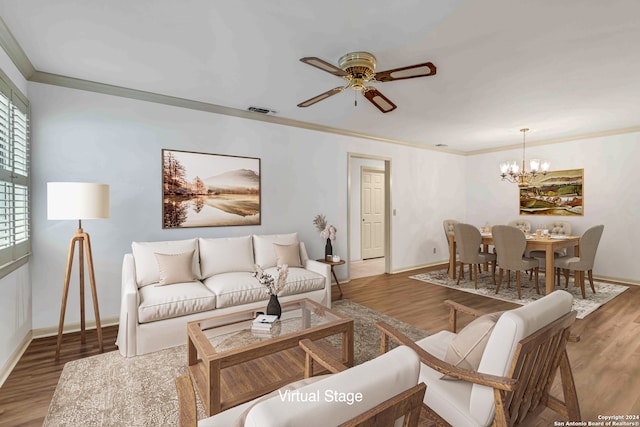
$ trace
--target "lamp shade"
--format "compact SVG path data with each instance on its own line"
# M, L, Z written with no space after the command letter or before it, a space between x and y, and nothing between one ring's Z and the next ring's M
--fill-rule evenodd
M109 185L105 184L70 182L49 182L47 185L47 215L49 220L75 220L92 219L109 218L110 214L109 209Z

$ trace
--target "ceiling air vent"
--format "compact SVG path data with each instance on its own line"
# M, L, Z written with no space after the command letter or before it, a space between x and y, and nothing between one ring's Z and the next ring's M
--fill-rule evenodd
M275 115L276 111L261 107L250 106L247 110L249 111L258 113L263 114L267 114L271 113Z

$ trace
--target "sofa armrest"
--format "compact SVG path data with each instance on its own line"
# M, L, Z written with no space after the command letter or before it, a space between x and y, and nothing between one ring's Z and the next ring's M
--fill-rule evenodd
M304 268L310 271L317 273L321 275L325 278L325 286L324 288L326 292L324 299L324 305L331 308L331 269L330 265L313 260L307 259L304 263Z
M135 264L132 254L125 254L122 269L121 300L121 308L118 335L116 343L121 354L126 357L131 357L136 355L136 335L138 319L138 309L139 301L138 288L136 282Z

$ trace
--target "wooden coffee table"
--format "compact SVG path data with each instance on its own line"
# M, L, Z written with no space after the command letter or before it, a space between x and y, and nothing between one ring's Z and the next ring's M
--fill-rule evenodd
M259 309L243 311L187 323L188 341L187 351L189 372L207 414L209 416L268 393L303 377L304 369L304 354L297 344L301 340L307 338L317 342L340 358L348 366L353 366L354 348L354 321L308 298L282 303L282 316L273 327L270 333L256 333L251 330L251 323ZM335 335L341 335L331 339L342 348L337 348L325 339Z

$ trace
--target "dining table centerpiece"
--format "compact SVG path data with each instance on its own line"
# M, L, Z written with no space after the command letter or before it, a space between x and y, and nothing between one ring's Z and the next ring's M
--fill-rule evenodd
M277 275L275 278L271 275L265 272L258 264L255 265L256 271L253 275L265 288L270 297L266 310L266 314L271 315L276 315L279 319L281 316L282 310L278 299L278 295L285 287L288 274L288 265L284 264L276 267Z

